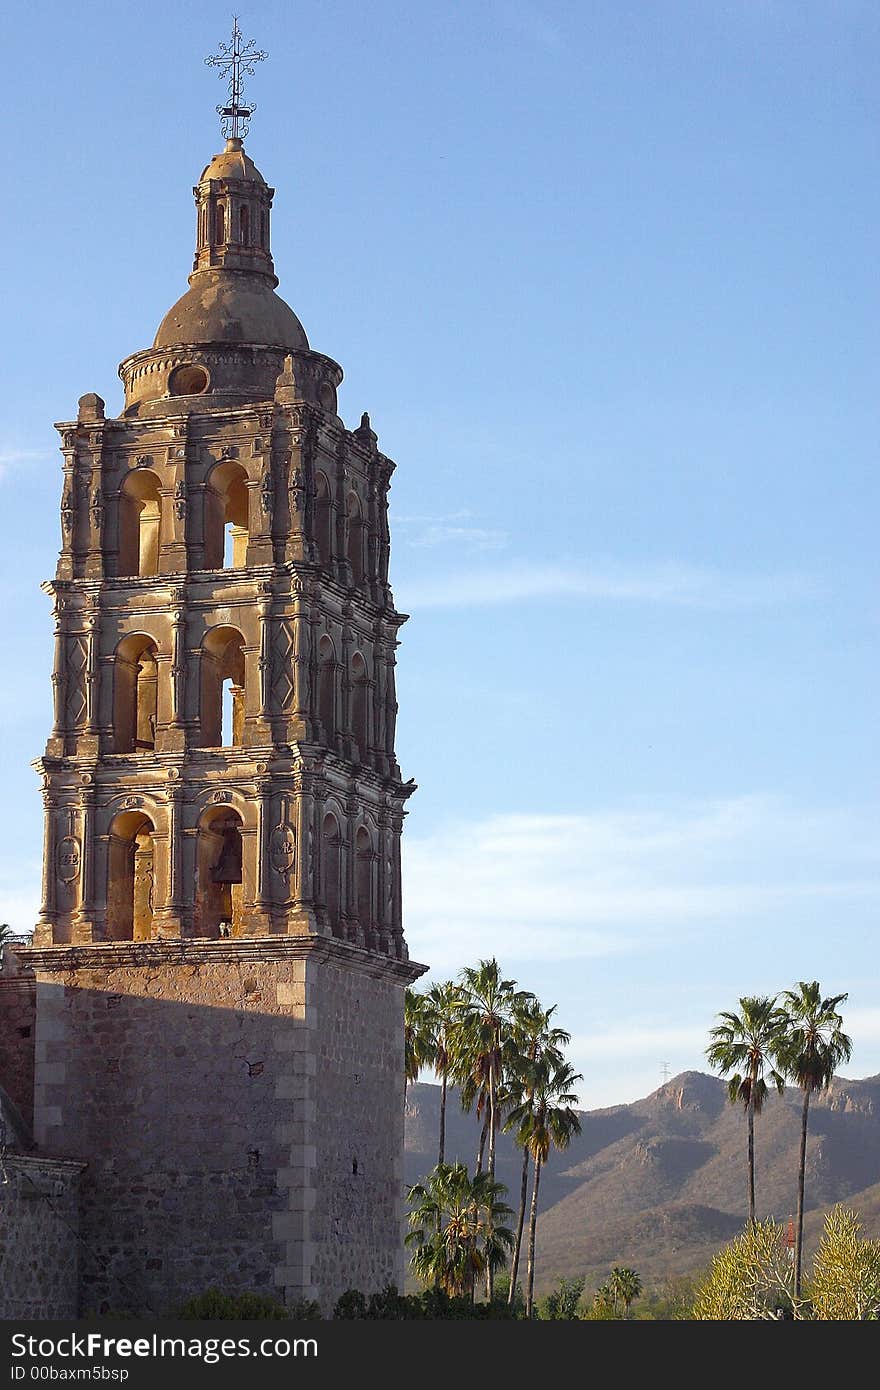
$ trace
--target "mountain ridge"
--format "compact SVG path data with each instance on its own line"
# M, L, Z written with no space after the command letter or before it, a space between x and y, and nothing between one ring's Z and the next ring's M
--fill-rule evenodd
M702 1271L715 1252L742 1229L747 1215L746 1123L742 1107L729 1104L725 1080L700 1072L686 1070L635 1102L579 1112L583 1131L563 1153L553 1152L542 1174L535 1285L546 1289L559 1277L585 1274L590 1282L603 1280L613 1264L631 1264L648 1280ZM880 1075L861 1079L835 1077L829 1089L811 1099L807 1157L805 1236L807 1255L820 1236L824 1211L839 1201L854 1207L864 1222L866 1235L880 1236ZM755 1123L757 1215L787 1222L795 1213L802 1092L788 1087L781 1097L772 1093ZM406 1111L406 1182L419 1181L436 1162L440 1086L420 1082L409 1088ZM473 1168L480 1140L476 1118L461 1112L456 1091L451 1087L447 1105L447 1161L462 1160ZM509 1136L501 1134L498 1145L495 1175L507 1185L510 1205L517 1204L522 1159Z

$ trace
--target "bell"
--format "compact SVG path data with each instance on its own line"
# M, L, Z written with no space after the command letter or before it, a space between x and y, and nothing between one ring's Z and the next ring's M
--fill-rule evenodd
M241 837L237 828L231 827L224 830L223 835L223 843L218 862L211 871L212 880L216 883L240 883L242 879L242 852Z

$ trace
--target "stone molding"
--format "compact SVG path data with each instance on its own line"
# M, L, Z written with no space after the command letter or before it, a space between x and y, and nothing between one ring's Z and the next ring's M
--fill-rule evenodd
M17 954L24 964L48 973L68 973L79 969L152 968L165 964L185 965L307 959L319 964L327 962L343 965L371 978L393 978L408 986L430 968L414 961L400 961L338 939L315 934L297 936L258 937L220 940L191 938L97 943L87 945L21 949Z

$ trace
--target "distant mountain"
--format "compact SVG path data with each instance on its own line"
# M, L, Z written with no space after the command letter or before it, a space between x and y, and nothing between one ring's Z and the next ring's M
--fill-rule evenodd
M542 1176L536 1283L547 1288L557 1277L585 1274L591 1284L603 1280L613 1264L631 1264L648 1280L705 1269L714 1253L740 1230L747 1216L746 1123L742 1108L728 1105L725 1081L697 1072L684 1072L633 1104L581 1113L582 1133L563 1154L553 1154ZM829 1091L812 1099L807 1161L807 1244L819 1238L823 1210L841 1200L857 1208L869 1235L880 1236L880 1078L858 1080L835 1079ZM782 1097L773 1095L756 1121L756 1184L758 1215L786 1221L795 1215L801 1093L789 1089ZM406 1181L415 1183L436 1163L440 1087L419 1084L410 1088L406 1112ZM462 1160L474 1167L480 1132L473 1116L462 1113L453 1091L447 1109L447 1161ZM496 1175L508 1186L511 1206L517 1204L522 1156L507 1136L501 1136Z

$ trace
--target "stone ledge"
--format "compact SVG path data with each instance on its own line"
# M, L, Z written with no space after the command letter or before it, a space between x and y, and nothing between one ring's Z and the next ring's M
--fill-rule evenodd
M283 936L228 939L166 939L143 942L112 942L20 949L17 954L22 963L40 971L64 973L82 969L151 968L165 964L213 964L304 959L317 964L328 963L345 966L374 979L392 978L408 985L426 972L428 967L417 962L396 960L331 937L310 934L299 936Z

